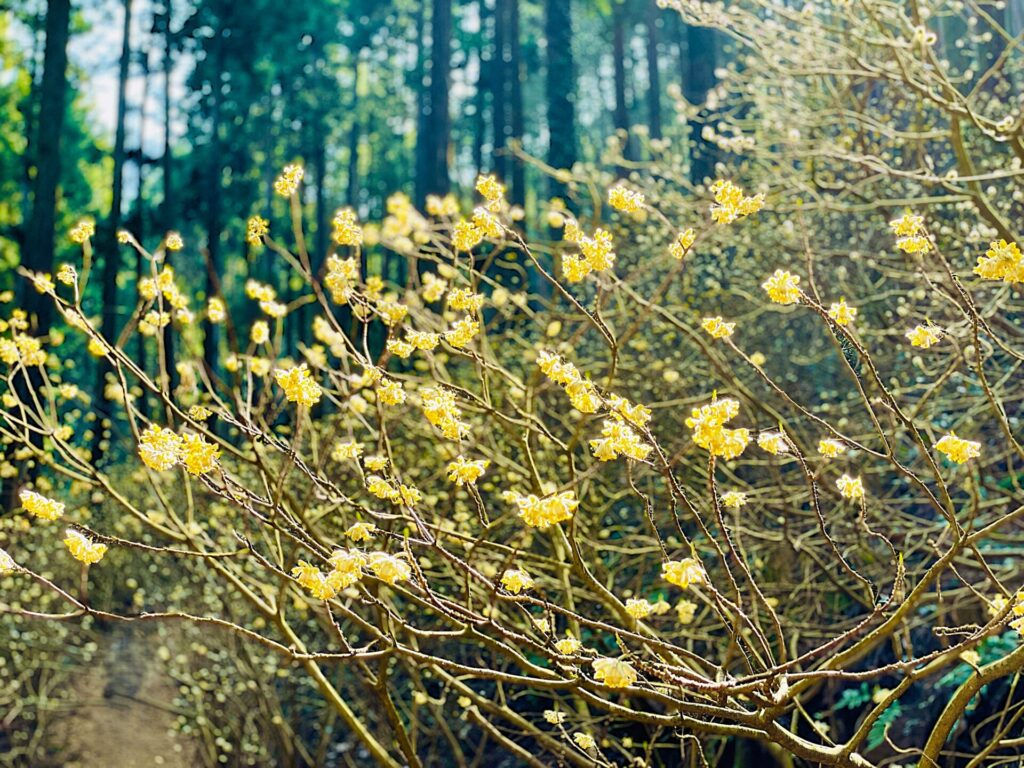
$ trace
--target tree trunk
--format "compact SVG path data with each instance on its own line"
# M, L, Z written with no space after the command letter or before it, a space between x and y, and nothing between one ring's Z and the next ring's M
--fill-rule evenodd
M430 26L431 44L429 75L423 119L423 128L418 137L418 153L422 158L422 177L417 179L418 197L431 193L446 195L450 189L448 162L448 148L450 135L449 94L452 23L452 0L433 0ZM416 200L422 206L423 200Z
M206 294L208 299L216 295L221 271L220 256L221 220L221 189L223 173L223 153L221 147L221 83L214 81L213 86L211 108L211 130L208 167L206 226L207 234L206 275ZM219 327L207 321L204 325L203 346L204 363L211 377L216 377L219 337ZM215 77L219 77L223 64L223 39L217 38Z
M614 76L614 91L615 105L613 113L613 121L616 131L622 134L624 139L623 156L627 159L633 159L632 142L629 136L629 117L626 99L625 32L625 5L621 2L615 2L612 9Z
M170 93L173 64L172 52L173 38L171 27L173 8L172 0L164 0L164 11L162 20L163 44L163 147L162 164L163 198L160 218L164 232L172 228L176 217L176 204L173 180L173 161L171 139L171 102ZM172 325L166 325L163 330L163 360L162 383L170 395L178 385L179 378L175 363L175 340ZM169 421L169 426L173 426L172 411L168 406L166 415Z
M661 112L661 90L659 66L657 29L658 9L655 0L649 0L645 20L647 39L646 53L647 57L648 80L647 99L649 134L652 139L660 139L662 135Z
M124 11L122 33L122 49L119 66L116 127L113 155L112 199L110 211L106 224L102 231L97 250L103 261L101 293L101 335L112 344L118 333L118 312L117 279L123 262L116 234L121 225L123 199L127 97L126 92L131 56L131 42L130 37L132 6L132 0L124 0ZM113 419L105 393L107 374L113 370L109 358L103 357L99 359L95 386L94 401L98 407L100 419ZM93 460L97 460L101 455L101 443L105 431L100 423L96 428L93 446Z
M715 76L716 42L714 31L706 28L688 25L686 29L687 47L686 65L684 73L683 91L685 99L692 105L703 105L711 88L715 85L716 80ZM713 178L715 171L716 147L702 137L702 130L708 119L707 111L703 107L689 123L689 128L691 143L691 158L690 177L692 183L699 184L708 178Z
M66 111L67 73L67 45L69 36L70 0L49 0L45 24L46 39L44 52L42 80L40 90L38 115L47 117L37 121L38 132L35 144L36 172L33 185L32 206L22 253L22 265L31 271L52 272L54 257L57 196L61 165L61 137ZM48 333L53 317L53 303L49 296L40 294L26 281L19 281L19 305L34 319L36 334L41 335Z
M575 75L572 48L572 27L571 0L545 0L546 76L547 122L549 134L548 164L556 169L571 169L577 160L574 99ZM553 177L550 181L550 192L552 196L562 196L565 190L564 184Z
M493 171L503 181L508 177L508 161L506 153L508 130L507 66L507 55L508 21L507 6L508 0L495 0L494 17L494 52L491 63L493 159Z
M509 23L508 28L509 66L509 97L511 117L510 124L510 137L521 150L524 128L522 81L523 77L521 54L520 27L520 11L519 0L508 0ZM512 157L508 159L512 170L510 202L516 205L524 206L526 197L525 180L525 165L518 158Z
M486 100L488 80L488 75L490 71L491 59L488 55L488 45L486 35L489 22L488 18L489 12L486 0L478 0L478 12L480 20L480 43L477 50L477 62L478 70L475 86L474 103L473 140L472 153L475 173L479 175L484 172L483 150L485 141L486 127Z

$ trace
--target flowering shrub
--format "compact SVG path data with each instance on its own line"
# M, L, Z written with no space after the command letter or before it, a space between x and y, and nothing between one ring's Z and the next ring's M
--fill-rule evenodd
M70 414L82 397L17 308L4 320L0 357L8 367L1 414L9 464L39 469L19 497L25 513L6 526L0 561L8 613L22 621L95 617L111 621L184 622L233 649L250 648L275 661L232 659L236 674L297 679L357 745L359 758L385 765L471 762L485 740L506 752L510 764L681 764L707 764L742 741L782 765L937 764L965 727L993 759L1019 749L1020 696L1003 681L1024 666L1024 593L1008 550L1024 516L1020 466L1021 254L996 200L967 237L939 202L879 205L863 215L795 201L808 182L801 141L774 148L716 137L737 156L735 178L679 193L668 188L673 162L652 148L650 170L617 180L584 168L570 180L591 206L552 203L547 218L562 240L549 248L516 230L499 179L478 179L479 206L463 212L454 197L430 199L423 213L395 194L383 222L362 222L347 208L334 217L332 253L309 254L301 227L302 166L287 166L274 188L291 206L293 230L257 215L246 224L248 242L303 280L303 296L285 302L270 285L248 280L244 295L261 319L237 328L238 295L207 296L201 304L164 259L187 245L176 232L151 253L126 232L121 239L149 264L130 324L117 339L103 338L82 296L86 268L27 276L115 373L106 395L120 406L115 425L133 447L126 474L99 467L77 441ZM201 585L161 591L161 604L123 607L87 589L117 558L174 563L164 574ZM812 40L855 55L873 40L842 41L850 29L785 9L771 24L785 66ZM746 118L781 143L762 69L752 62L721 87L752 101ZM728 12L702 3L674 3L694 22L721 26L742 39L765 20L741 2ZM823 140L812 146L852 184L872 188L848 154ZM224 325L224 368L202 360L200 336ZM931 77L916 33L900 50L912 77ZM311 306L309 344L284 334L285 320ZM126 344L137 332L156 355L147 367ZM404 283L382 278L384 259L409 265ZM301 740L297 759L316 764L325 751ZM901 199L905 177L892 172L884 200ZM819 92L793 73L811 113ZM92 229L84 223L71 233L89 254ZM989 199L969 181L958 203ZM847 248L854 228L876 256ZM169 326L183 341L172 359L163 333ZM301 717L268 694L268 711ZM982 697L996 716L969 718ZM880 3L883 31L898 24Z

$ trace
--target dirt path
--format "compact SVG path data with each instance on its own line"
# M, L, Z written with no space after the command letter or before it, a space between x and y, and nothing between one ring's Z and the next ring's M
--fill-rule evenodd
M76 689L77 700L75 711L68 723L66 768L149 768L154 765L175 768L189 768L193 763L187 741L174 732L173 700L176 692L174 681L163 675L156 657L157 639L131 625L114 627L105 637L105 648L96 664L81 677Z

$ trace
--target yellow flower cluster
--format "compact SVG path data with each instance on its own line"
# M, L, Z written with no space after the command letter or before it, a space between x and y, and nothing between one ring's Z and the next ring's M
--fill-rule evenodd
M538 356L537 362L543 373L552 381L562 386L569 398L574 408L583 413L595 413L599 408L601 401L594 386L588 379L584 379L576 367L570 362L566 362L557 354L541 351Z
M369 541L374 536L377 529L376 524L359 521L350 526L343 534L352 541L361 542Z
M970 459L980 457L981 443L965 440L956 436L953 431L936 441L935 448L953 462L962 464Z
M423 351L431 351L436 348L440 341L440 336L436 333L411 330L406 330L406 339L409 344L416 349Z
M425 205L425 209L429 215L437 217L453 217L457 215L459 211L458 202L454 195L448 194L443 197L435 194L431 194L426 196Z
M609 688L627 688L635 683L639 677L632 665L621 659L599 658L592 661L596 679Z
M1002 239L997 242L992 242L984 257L979 257L973 272L983 278L1003 281L1007 283L1024 283L1024 256L1015 242L1010 242Z
M711 218L718 224L728 224L761 210L764 203L764 194L760 193L754 196L744 196L742 188L735 186L732 182L725 180L717 180L712 185L711 189L716 203L711 206Z
M286 198L290 197L297 191L298 187L304 176L304 170L302 166L293 164L285 166L281 175L275 180L274 185L275 192L279 195Z
M528 525L543 530L555 524L571 519L579 504L572 489L561 493L553 494L542 498L532 494L522 496L514 492L506 492L505 499L517 505L519 517Z
M411 575L411 568L403 557L381 552L374 552L369 555L369 565L377 578L391 585L409 579Z
M348 303L354 293L355 285L359 279L359 265L355 258L342 259L336 255L331 255L327 261L327 271L324 278L324 284L331 293L332 298L336 303L344 305Z
M818 450L821 455L826 458L836 458L845 450L846 446L838 440L825 438L820 440L818 446Z
M455 225L452 231L451 239L452 245L455 251L464 251L468 252L481 243L486 235L485 231L477 226L474 222L466 220L459 220Z
M495 239L500 239L504 233L504 229L499 219L492 213L485 208L477 207L473 213L473 225L481 231L488 237Z
M1020 634L1024 635L1024 590L1017 592L1014 597L1014 601L1011 610L1011 615L1015 617L1010 623L1010 627Z
M298 565L292 569L292 574L300 585L318 599L329 600L337 596L338 592L355 584L362 576L362 568L367 562L366 556L357 550L337 550L328 561L332 567L331 571L325 574L318 568L305 561L299 561Z
M739 509L748 503L747 493L739 491L728 491L721 496L721 504L727 508L734 509Z
M410 344L399 339L392 338L387 340L386 347L387 351L402 359L406 359L414 352L415 348Z
M724 322L721 316L704 318L702 322L702 327L712 338L719 339L730 337L734 333L735 323L730 323Z
M63 541L64 545L75 559L85 564L95 564L101 560L108 549L107 545L93 541L75 529L67 529Z
M693 430L693 438L695 443L712 454L727 459L737 458L744 451L750 440L749 430L745 428L733 429L727 428L723 425L739 414L739 405L737 401L730 399L719 400L714 398L711 403L692 410L691 415L685 422L687 427Z
M145 464L152 469L159 471L165 471L175 466L178 462L181 454L182 440L174 431L168 428L163 428L153 424L148 427L140 436L139 449L140 457Z
M761 286L767 292L772 302L784 305L792 304L798 302L800 297L800 291L799 287L800 277L780 269L774 272Z
M563 273L569 282L579 282L592 272L608 270L614 266L616 255L613 249L613 242L611 233L603 229L596 229L592 238L585 236L575 221L569 220L566 224L563 236L565 240L577 244L582 252L578 254L564 254L562 264Z
M650 409L642 404L633 404L628 400L616 394L611 394L608 399L608 403L612 411L628 421L640 429L644 429L651 420L652 414Z
M214 324L222 323L226 318L226 307L222 299L215 297L211 297L208 302L207 309L207 317L210 322Z
M459 486L467 484L475 484L485 471L489 465L489 460L467 460L460 454L456 459L448 464L446 469L449 481L454 483Z
M772 455L777 455L780 453L787 452L789 448L785 435L780 432L763 432L759 434L757 441L759 447Z
M493 175L480 175L477 180L475 186L476 191L483 196L486 201L486 208L490 211L496 213L500 211L505 192L505 188L503 184L498 183Z
M645 460L652 450L651 446L643 442L635 431L627 424L618 418L604 419L602 430L602 438L589 440L589 444L595 457L601 461L610 461L622 455L634 460L640 461Z
M522 591L534 588L534 580L524 570L518 569L507 569L503 574L501 580L501 584L504 589L512 594L520 594Z
M13 340L7 339L0 339L0 359L8 364L13 365L19 362L26 366L36 366L45 364L47 355L42 349L42 344L37 338L24 334L17 334Z
M305 363L288 369L276 369L274 373L276 382L284 390L288 402L295 402L308 407L316 404L322 396L322 389L311 377Z
M446 438L453 440L459 440L469 434L469 426L462 421L462 414L456 402L454 393L442 387L427 387L420 391L421 404L425 415L429 423L438 428Z
M930 243L924 232L924 222L923 217L907 213L897 220L891 221L889 224L893 232L897 237L896 245L898 249L910 254L927 252L930 248Z
M608 191L608 197L610 205L617 210L629 213L635 213L641 211L645 202L645 198L642 193L631 190L620 184L610 188Z
M633 618L638 620L649 616L653 611L653 605L647 599L641 598L631 598L626 600L625 607L626 612Z
M210 471L215 467L220 454L219 448L214 444L207 442L202 435L189 433L185 435L182 441L180 452L180 459L188 472L192 475L198 476Z
M161 293L168 304L179 312L178 316L179 320L188 320L189 316L187 312L188 301L186 296L179 289L175 281L175 274L172 268L165 265L156 278L145 278L139 281L138 286L139 291L143 298L150 300L156 299Z
M19 498L24 509L32 515L42 520L51 521L55 520L63 514L65 507L63 503L49 498L30 490L22 490L19 494Z
M93 221L89 220L80 220L69 232L69 237L71 241L77 244L83 244L88 240L95 235L95 225Z
M689 228L679 233L669 246L669 252L672 257L678 260L682 260L693 245L696 238L696 233L693 228Z
M942 337L942 331L936 327L929 325L918 325L906 333L905 335L914 347L928 348L939 342Z
M706 583L707 577L705 570L699 561L694 558L685 558L681 560L671 560L662 564L662 578L672 584L686 589L693 585L698 585Z
M172 231L165 234L164 244L165 248L169 251L175 252L181 250L184 246L184 242L179 232Z
M842 497L853 500L863 499L865 495L862 479L858 477L855 478L845 474L838 479L836 485Z
M337 211L332 220L332 238L338 245L357 246L363 244L363 232L357 223L355 212L350 208L344 208Z
M386 405L398 405L404 403L407 398L407 394L399 381L388 378L382 378L378 383L375 389L377 395L381 402Z
M479 311L483 307L484 297L480 294L476 294L465 288L453 288L448 295L448 305L450 309L462 311L470 313Z
M430 303L437 302L444 294L448 287L448 283L444 280L429 272L422 275L423 288L421 292L425 302Z
M0 576L4 576L9 575L15 571L18 567L16 562L4 549L0 548Z
M478 322L468 316L454 322L449 330L444 333L444 338L446 342L456 349L461 349L467 346L479 332L480 327Z
M367 490L378 498L389 501L395 504L404 504L410 507L416 506L422 498L420 491L414 487L403 484L396 487L380 476L370 474L366 479Z
M848 305L844 297L841 297L839 301L832 303L828 311L828 316L840 326L846 326L853 322L857 317L858 311L855 307Z
M269 233L269 222L258 215L254 215L248 219L245 238L247 243L251 245L258 245L262 244L262 238Z

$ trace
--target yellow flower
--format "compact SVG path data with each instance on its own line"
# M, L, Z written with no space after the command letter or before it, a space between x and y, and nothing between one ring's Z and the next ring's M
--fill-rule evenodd
M628 400L612 393L607 400L612 410L637 427L642 429L645 428L650 421L652 414L650 409L642 404L633 404Z
M274 187L276 193L281 196L287 198L292 196L297 190L300 183L304 176L304 170L302 166L293 164L285 166L281 175L275 180Z
M362 578L362 569L367 563L367 558L362 552L352 549L336 550L328 560L332 567L332 572L328 577L336 589L346 589Z
M195 405L190 407L188 414L191 419L198 421L207 421L213 413L211 410L201 405Z
M453 288L448 295L448 305L450 309L463 311L470 313L479 311L483 307L484 298L481 294L477 294L463 288Z
M70 230L69 237L75 244L83 244L89 239L95 235L95 223L89 220L80 220L77 225Z
M407 359L415 351L415 347L408 343L401 340L392 338L387 341L386 348L390 353L402 359Z
M381 552L370 553L369 560L370 567L377 578L391 585L409 579L411 575L411 566L400 556L396 556Z
M688 228L677 236L669 246L669 252L672 257L678 260L682 260L695 242L696 234L693 228Z
M747 495L745 492L737 491L728 491L722 495L721 500L722 504L727 508L734 509L738 509L747 504L748 502Z
M179 251L185 246L181 235L177 232L171 231L166 234L164 241L165 248L169 251Z
M855 478L845 474L837 480L837 487L843 497L853 500L863 499L865 495L863 484L860 477Z
M733 333L735 327L735 323L728 323L724 322L721 316L703 318L702 327L713 338L718 339L730 337Z
M840 441L828 438L819 440L818 450L821 455L827 458L837 458L847 447Z
M832 303L828 311L828 315L840 326L846 326L853 322L857 317L858 311L855 307L848 305L845 299L841 297L839 302Z
M694 558L685 558L679 561L671 560L662 564L662 578L670 583L685 589L689 588L691 584L696 585L706 583L707 579L706 573L700 562Z
M784 305L792 304L798 302L800 297L799 283L801 278L783 270L776 270L761 286L767 292L772 302Z
M468 345L479 332L479 323L467 315L453 324L450 330L444 333L444 340L453 347L460 349Z
M440 335L436 333L425 332L410 330L406 330L406 339L408 343L416 349L423 351L432 351L440 343Z
M180 450L181 460L188 472L193 475L200 475L210 471L216 466L220 451L216 444L208 443L200 434L186 434L183 439Z
M226 308L222 299L215 297L211 297L208 302L207 309L207 319L213 324L223 323L226 318Z
M451 240L453 248L457 251L470 251L482 242L485 236L485 232L470 221L465 220L461 220L456 223L452 233Z
M565 713L554 711L556 710L545 710L543 714L547 723L554 725L558 725L564 722L567 717Z
M105 544L94 542L81 533L73 529L67 529L63 542L74 558L85 564L96 564L102 559L108 548Z
M251 339L254 344L258 345L267 343L269 340L269 328L267 322L261 320L253 323L251 330Z
M1019 283L1024 282L1024 256L1015 242L1000 241L992 242L984 257L979 257L973 272L986 279L1001 280L1007 283Z
M602 461L610 461L622 455L635 460L645 460L653 448L642 442L634 430L624 422L617 418L604 420L602 431L602 438L588 441L596 458Z
M630 213L635 213L641 211L643 207L645 199L643 194L635 191L631 190L620 184L612 187L608 191L608 197L610 205L617 210Z
M345 536L353 541L360 542L365 542L370 540L374 535L377 529L376 524L359 521L350 526L344 533Z
M9 575L15 571L18 567L14 560L4 549L0 548L0 576L4 576Z
M152 469L159 471L164 471L173 467L180 461L183 439L169 429L151 425L140 435L139 449L140 457L145 464Z
M575 732L572 737L577 746L584 750L591 750L596 748L596 740L589 734L582 732Z
M533 589L534 583L533 579L524 571L520 569L509 569L504 572L501 580L501 584L504 589L512 594L518 594L525 590Z
M66 263L61 265L56 278L62 283L66 285L73 285L77 278L77 273L74 266Z
M375 455L373 456L368 456L364 458L363 463L366 468L372 471L381 471L387 466L388 460L384 457Z
M941 330L931 325L925 326L919 325L909 331L905 334L914 347L928 348L941 340L942 334Z
M394 502L398 502L401 498L399 491L382 477L375 475L370 475L366 479L367 490L372 494L378 498Z
M427 213L432 216L441 216L452 217L458 214L458 203L454 195L448 194L443 197L433 194L426 196L425 206Z
M576 653L581 649L582 645L580 641L567 632L566 637L555 642L555 646L559 653L563 655L572 655Z
M717 180L712 184L711 189L716 203L711 206L711 216L713 221L720 224L728 224L758 211L763 207L764 199L764 194L760 193L752 197L744 196L743 190L726 180Z
M325 574L316 567L305 561L300 561L292 570L292 574L299 585L306 589L315 597L322 600L329 600L336 597L344 577L334 576L334 571L330 574Z
M502 203L505 192L505 187L496 181L493 175L482 175L478 177L475 185L476 191L484 197L487 202L487 206L488 210L495 212L499 211Z
M300 366L287 369L275 369L275 378L278 384L284 391L288 401L299 403L308 407L316 404L322 396L322 389L311 377L306 366L303 362Z
M647 600L642 598L628 598L625 604L625 610L633 619L641 619L647 617L652 613L653 607L651 603Z
M598 658L592 662L596 679L607 687L614 688L626 688L634 684L638 678L637 674L632 665L622 659Z
M448 477L449 481L461 486L468 483L473 485L480 478L490 463L489 460L466 460L461 454L455 460L448 464L447 469Z
M679 623L685 625L689 624L693 621L698 606L694 602L683 599L676 606L676 610Z
M897 236L896 247L904 252L913 254L927 252L930 248L930 243L924 234L924 222L923 217L907 213L899 219L889 223L893 233Z
M936 449L945 455L955 463L962 464L972 458L980 457L981 444L957 437L953 431L941 438L935 445Z
M332 221L332 238L338 245L357 246L363 244L363 230L358 226L355 213L351 208L344 208L337 211Z
M692 429L694 442L712 454L729 460L737 457L744 451L750 440L749 429L729 429L724 427L725 423L739 414L739 403L731 399L714 399L711 403L692 410L691 417L686 420L686 426Z
M348 441L344 442L339 442L335 447L331 455L333 459L340 462L349 459L357 458L362 455L363 449L363 444L355 441Z
M789 448L786 438L781 432L762 432L758 437L757 441L759 446L764 450L772 455L776 455L782 452L787 452Z
M378 384L375 390L381 402L387 405L398 405L403 403L407 400L407 395L400 381L384 378Z
M25 510L35 517L48 521L57 520L63 513L66 505L30 490L22 490L18 495Z
M252 245L258 245L262 244L263 239L269 232L269 222L258 215L254 215L248 219L246 233L246 242Z
M543 530L555 524L571 519L579 504L572 489L564 492L540 498L532 494L525 496L512 493L509 499L517 505L519 517L528 525Z
M422 275L423 287L421 292L425 302L430 303L438 301L444 294L448 287L448 283L429 272Z

